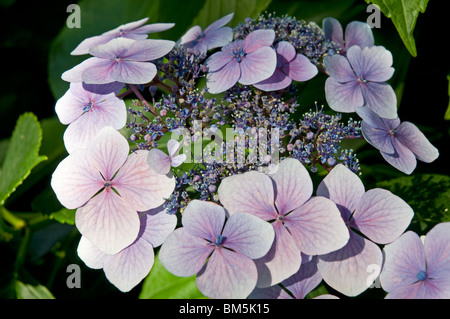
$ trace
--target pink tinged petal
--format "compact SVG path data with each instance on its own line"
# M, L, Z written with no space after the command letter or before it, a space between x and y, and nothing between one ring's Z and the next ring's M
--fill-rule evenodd
M121 31L119 30L126 31L130 31L141 26L147 22L149 18L147 17L136 21L131 22L121 25L114 29L103 33L102 35L112 35L117 36L119 35Z
M400 143L397 139L393 138L392 142L395 149L395 153L391 154L383 152L380 153L386 161L394 167L408 175L412 173L416 169L417 161L414 153Z
M375 46L368 48L361 49L359 46L353 46L348 49L347 54L347 58L358 77L362 77L366 81L384 82L390 79L394 72L394 68L391 67L393 62L392 54L382 46Z
M202 31L201 27L197 25L191 28L181 37L180 42L183 46L190 48L194 46L194 44L193 42L199 39L202 35Z
M115 64L110 73L110 77L119 82L130 84L144 84L149 82L156 76L157 72L156 66L153 63L147 62L126 61L124 60L120 62Z
M264 174L254 171L253 171L242 174L234 175L224 178L218 188L218 193L220 201L230 215L239 212L244 212L252 214L264 220L271 220L277 218L278 215L275 209L274 202L275 194L271 178Z
M197 276L196 280L198 288L205 296L216 299L241 299L245 298L252 292L255 287L257 279L257 272L255 264L250 258L244 255L219 247L213 253L204 267Z
M420 130L413 124L409 122L405 121L399 125L395 132L395 138L401 143L413 152L416 157L420 160L427 163L433 162L439 155L438 149L434 147Z
M292 61L296 56L296 51L293 45L290 43L286 41L279 41L275 47L275 49L277 54L277 58L283 62L288 63Z
M138 150L130 155L115 177L112 183L113 186L124 200L136 211L145 211L149 209L155 208L163 204L167 198L171 195L175 187L175 180L173 176L158 174L151 169L147 162L148 151L143 150Z
M292 82L293 81L282 72L278 69L276 69L272 76L269 78L263 81L254 84L255 87L263 91L269 92L283 89L289 86Z
M208 91L214 94L223 92L235 85L241 76L241 71L238 63L234 61L229 62L229 63L219 70L214 72L209 72L207 75L207 83Z
M384 291L391 292L401 287L409 287L413 290L414 289L411 285L418 281L417 274L421 271L426 271L425 251L421 240L417 234L411 231L406 232L396 240L384 247L384 252L385 258L383 268L380 277L380 282Z
M186 159L187 158L186 154L181 154L171 158L172 159L171 162L172 167L177 167L181 165Z
M331 252L341 248L346 245L349 239L349 233L337 207L332 201L324 197L313 197L303 205L296 209L290 214L283 218L284 224L294 239L300 251L308 255L319 255Z
M361 91L364 98L365 106L369 107L371 110L381 117L387 119L395 119L398 117L397 112L397 99L394 91L390 85L385 83L370 82L366 82L361 84Z
M290 295L285 292L279 285L275 285L270 287L264 288L255 288L252 292L248 297L247 299L293 299Z
M322 181L319 185L317 191L317 195L326 197L335 203L340 211L344 221L348 221L351 215L357 207L361 198L365 194L365 189L363 184L359 177L342 164L337 164Z
M354 45L358 45L362 48L366 47L370 47L374 45L374 39L373 35L372 30L368 24L363 22L358 21L354 21L349 23L346 27L345 32L345 37L346 47L349 48Z
M91 92L100 95L106 95L112 93L116 95L118 95L124 86L124 84L119 82L110 82L112 83L100 84L90 84L82 83L82 86L85 91Z
M170 139L167 143L167 147L169 155L172 156L176 154L180 146L180 144L177 140L173 139Z
M319 260L317 265L324 281L334 289L348 296L356 296L368 289L373 284L373 279L377 277L381 269L383 257L380 248L372 242L350 231L350 239L347 245L339 250L330 253L326 255L319 256Z
M58 117L59 121L63 124L69 124L74 121L82 115L84 111L83 110L85 100L84 97L79 97L73 94L73 93L70 89L59 99L58 99L55 105L55 111ZM82 85L79 83L70 83L73 84L77 84Z
M147 34L150 33L155 33L163 31L165 31L174 27L176 25L173 23L155 23L147 25L138 28L127 34L126 33L126 37L130 38L137 39L138 36L142 36L143 38L147 38Z
M92 165L88 159L85 150L78 150L64 159L59 163L52 176L51 185L58 199L62 205L69 209L74 209L82 206L103 187L104 182L99 172Z
M154 253L152 245L140 237L136 242L114 255L107 255L105 259L104 267L103 269L108 280L123 292L127 292L139 284L149 273L154 263Z
M175 42L166 40L160 40L146 39L142 40L136 41L129 46L127 50L125 55L121 56L122 58L135 61L139 61L141 62L155 60L165 55L171 51L175 44Z
M141 237L150 243L153 247L157 247L163 244L166 239L174 230L177 224L177 219L176 215L168 214L162 206L146 211L141 217L141 224L144 224L144 230Z
M164 267L171 273L177 276L188 277L198 273L201 270L209 256L214 250L214 245L208 245L208 242L201 238L191 235L183 226L182 228L178 228L171 233L161 247L159 253L159 258Z
M355 108L362 106L364 103L364 99L361 90L360 85L355 81L344 83L340 83L336 81L333 77L329 77L325 82L325 93L327 101L331 109L338 112L349 113L355 112Z
M268 252L272 245L275 234L272 225L255 216L245 213L238 212L228 219L223 231L222 235L225 239L223 246L238 253L243 254L252 259L261 258Z
M326 39L332 40L333 41L339 45L342 49L346 49L345 48L343 37L344 32L340 23L337 19L333 18L325 18L322 23L323 29Z
M84 206L79 208L76 213L75 218L76 225L82 235L86 237L90 242L102 251L108 254L115 254L129 245L134 242L138 235L140 227L140 221L135 209L134 211L127 203L111 189L107 188L94 197Z
M319 285L322 280L322 277L319 272L317 268L317 261L315 257L312 261L302 264L298 272L282 282L282 285L293 294L296 299L303 299L315 288Z
M222 28L215 30L209 31L207 34L205 30L205 35L202 40L199 44L201 43L205 45L207 49L202 51L201 49L200 52L206 53L206 50L210 50L216 48L221 47L229 43L233 38L233 32L231 28L229 27L222 27Z
M385 298L388 299L426 299L431 294L428 292L430 288L428 284L422 281L417 281L411 285L403 286L399 286L389 292Z
M112 126L107 126L102 128L93 141L89 145L87 149L87 158L89 165L96 168L102 175L105 181L110 181L119 168L124 164L128 156L129 148L127 140L116 130Z
M104 44L113 39L113 35L98 35L100 36L95 36L87 38L80 43L70 54L73 55L81 55L88 54L90 49L99 45Z
M217 20L209 25L205 30L205 34L221 28L227 24L233 19L234 13L231 13Z
M274 174L268 175L275 181L275 204L280 215L284 215L299 207L307 201L311 196L313 192L313 184L308 172L301 162L297 160L288 158L280 162L278 169Z
M186 231L190 233L193 236L198 237L211 242L215 241L217 236L221 234L223 226L225 222L226 213L223 207L213 202L210 202L198 200L191 200L183 212L182 223Z
M170 171L171 165L171 161L170 156L169 156L161 150L154 148L155 149L151 149L148 153L148 164L156 173L164 175L168 174Z
M131 39L121 38L115 38L110 41L104 44L94 47L89 50L89 53L94 56L99 58L113 60L123 57L127 54L128 50L136 41Z
M270 77L274 72L276 68L277 60L275 51L269 47L262 47L262 48L247 54L240 63L241 75L238 82L244 85L249 85L257 83L266 79Z
M272 286L281 282L297 272L300 267L302 260L300 252L295 241L289 232L283 224L277 220L272 224L275 231L275 239L268 253L264 257L255 260L258 271L258 280L257 287L262 288Z
M82 81L88 84L108 84L116 81L111 75L111 70L115 67L116 63L114 60L96 58L99 62L95 65L90 67L83 71L82 76Z
M265 30L256 30L247 35L245 39L242 47L245 53L248 54L258 50L264 47L268 47L272 45L275 38L275 32L270 29Z
M392 143L392 137L389 132L384 129L381 129L371 126L364 121L362 121L361 125L361 129L364 137L366 141L379 150L386 153L393 154L395 151L394 147Z
M445 287L445 292L448 298L450 292L449 288L450 284L450 233L450 223L448 222L438 224L431 229L426 236L424 242L425 251L427 262L427 268L430 279L446 281L441 283L446 285L440 287Z
M281 69L290 79L301 82L309 80L313 78L318 72L318 70L316 66L310 62L310 60L305 56L301 54L297 54L295 58L287 64L283 65Z
M209 72L213 72L218 71L228 64L229 63L234 59L232 53L227 52L223 51L219 51L219 52L214 53L211 57L207 59L206 64L207 67Z
M398 117L394 119L388 119L382 118L370 109L371 108L365 107L358 107L360 108L356 108L356 110L357 114L361 117L363 121L371 126L376 128L382 130L388 131L396 129L400 124L400 120Z
M324 59L324 63L327 73L337 82L343 83L356 81L357 77L355 73L346 57L337 54L330 56L326 56Z
M100 250L96 247L83 236L82 235L78 245L77 250L78 255L83 262L90 268L95 269L99 269L103 268L106 254Z
M362 196L359 204L354 213L352 218L358 230L371 240L380 244L386 244L391 242L398 238L405 230L409 225L414 214L413 210L404 200L388 191L383 189L371 189Z
M64 81L71 82L85 82L84 73L87 69L93 68L97 70L100 74L95 77L101 79L109 77L109 73L108 69L112 63L110 60L101 59L96 57L92 57L85 60L71 69L64 72L61 77Z

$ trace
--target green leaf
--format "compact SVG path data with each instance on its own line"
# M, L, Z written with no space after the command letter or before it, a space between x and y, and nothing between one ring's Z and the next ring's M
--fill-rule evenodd
M19 117L8 146L7 151L0 174L0 205L3 205L6 200L27 177L35 166L48 158L45 156L39 156L39 149L41 144L42 134L40 124L35 115L31 113L25 113Z
M378 6L385 16L391 19L397 30L404 44L412 56L417 56L417 52L413 33L419 12L424 13L426 9L429 0L364 0L368 3L372 3Z
M35 286L28 284L26 284L20 281L16 281L16 290L17 298L20 299L55 299L55 298L49 290L44 286L39 284Z
M415 214L410 226L411 229L419 233L425 234L429 230L437 223L450 221L450 177L445 175L433 174L422 174L418 175L396 178L388 181L378 182L375 186L387 189L407 202L413 209Z
M142 290L139 296L140 299L203 299L206 297L198 290L195 279L195 276L187 277L178 277L168 272L163 266L159 260L158 256L155 257L155 262L149 274L144 281Z
M62 208L62 209L56 212L50 214L50 218L55 220L63 224L75 225L75 214L76 210L71 210L64 208Z
M450 120L450 101L449 99L449 104L445 114L444 117L445 120ZM449 81L448 90L448 94L450 98L450 73L448 76L447 74L447 80Z

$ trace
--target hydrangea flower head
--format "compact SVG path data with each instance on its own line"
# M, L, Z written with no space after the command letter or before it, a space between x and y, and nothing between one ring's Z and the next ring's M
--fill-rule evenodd
M380 282L384 290L388 292L387 299L450 299L450 222L438 224L431 229L422 241L416 233L411 231L406 232L402 236L392 243L384 247L385 257L384 265L380 277Z
M183 212L182 219L183 227L177 229L169 235L160 250L159 257L164 267L170 272L178 276L191 276L197 274L196 282L199 289L205 296L213 298L246 298L255 287L257 280L257 270L253 259L260 258L266 254L273 242L274 234L272 227L266 222L256 217L246 213L238 213L230 217L225 224L226 212L224 208L212 202L192 200Z
M117 82L131 84L144 84L150 82L155 76L157 72L156 66L152 63L148 62L159 58L165 55L171 51L175 44L174 41L145 39L146 40L134 40L120 37L115 38L104 44L99 45L90 49L89 52L94 57L89 58L71 69L62 74L62 79L69 82L84 82L88 84L104 84L113 82Z
M258 287L268 287L280 282L297 272L302 262L301 254L314 255L329 253L342 247L346 244L349 238L349 233L335 204L325 197L311 197L313 189L312 182L308 172L304 166L296 159L287 158L281 161L273 174L269 175L254 171L227 177L220 184L218 191L220 201L231 215L240 212L247 212L271 223L275 231L275 240L268 254L262 258L257 260L259 275Z
M114 128L107 126L100 131L86 149L78 149L60 162L52 176L51 185L58 199L64 207L71 209L77 209L75 217L76 225L82 235L86 237L92 244L105 253L114 255L132 243L138 235L140 227L139 217L136 212L155 208L163 204L165 200L174 191L175 181L173 177L155 173L147 163L147 151L138 151L129 155L129 146L127 140Z
M276 52L270 47L275 39L275 32L272 30L256 30L247 35L244 40L236 40L222 47L221 51L214 53L206 62L208 70L207 79L207 85L209 92L214 93L224 92L239 82L244 85L251 85L262 81L270 77L274 73L277 63Z
M322 24L325 38L334 42L339 46L341 50L339 53L345 55L348 49L354 45L357 45L362 48L366 47L370 47L374 45L374 39L373 35L372 30L368 24L363 22L357 21L353 21L349 23L346 27L345 32L345 40L344 38L344 34L342 26L338 20L334 18L328 17L323 20Z
M393 166L406 174L411 174L417 166L417 159L427 163L434 161L439 155L439 151L432 145L421 131L413 124L409 122L400 122L400 118L392 119L386 119L382 118L367 108L357 108L356 111L362 119L361 127L364 138L373 146L378 149L385 160Z
M191 48L200 52L201 53L205 53L209 50L216 48L221 47L227 44L232 41L233 37L233 30L229 27L224 26L231 21L235 13L232 13L225 16L214 22L210 25L203 31L199 25L195 26L190 29L182 36L180 40L180 44L187 48Z
M181 143L173 139L170 139L167 144L169 155L168 155L159 149L154 148L149 151L148 158L149 165L155 170L153 171L163 174L169 174L171 167L177 167L181 165L186 159L186 155L182 154L176 155L181 147Z
M149 33L153 33L167 30L173 27L176 24L170 23L157 23L143 26L148 20L148 18L144 18L137 21L130 22L126 24L120 26L112 30L105 32L101 35L90 37L82 41L71 53L71 55L79 55L88 54L90 49L94 47L99 45L104 44L115 38L119 38L119 37L132 39L135 40L142 40L147 38Z
M314 77L318 72L316 66L310 62L310 60L305 56L301 54L297 54L293 45L286 41L281 41L276 44L275 48L277 55L277 66L272 76L264 81L254 84L255 87L264 91L274 91L283 89L289 86L293 80L298 81L306 81Z
M395 93L391 86L386 83L392 76L394 72L392 65L392 54L382 46L375 46L362 48L356 45L348 49L346 57L337 54L325 57L324 62L327 71L330 76L325 83L325 88L326 98L329 105L334 111L348 113L355 112L355 107L367 107L383 118L393 119L397 117L397 101Z
M350 231L350 239L344 247L328 254L319 256L318 268L325 282L338 291L349 296L356 296L367 289L368 266L375 265L381 270L383 254L377 244L386 244L392 242L399 237L408 226L414 214L410 206L399 197L386 190L377 188L366 191L363 184L357 175L341 164L337 164L318 186L317 195L329 198L335 202L341 213L342 217Z
M68 91L56 102L55 109L57 116L62 124L69 124L63 136L65 146L69 154L75 150L81 148L86 148L89 143L103 127L110 126L118 130L125 126L127 118L126 106L123 100L115 97L124 84L115 82L110 85L105 85L99 86L80 83L71 83Z
M108 280L123 292L128 292L142 281L149 274L154 262L154 248L160 246L171 232L175 229L177 222L176 216L168 214L160 207L142 213L138 213L140 222L140 228L138 236L134 242L116 254L107 254L98 249L83 236L81 238L77 250L79 256L85 263L89 267L95 269L103 269Z

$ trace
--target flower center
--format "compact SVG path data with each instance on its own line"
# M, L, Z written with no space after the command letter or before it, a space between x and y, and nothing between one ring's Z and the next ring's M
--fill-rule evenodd
M368 81L364 78L365 77L361 75L361 77L360 75L357 79L358 82L362 83L366 83Z
M424 280L427 278L427 273L424 271L419 271L416 276L419 281L423 281Z
M214 245L217 246L221 245L225 240L227 238L222 236L223 235L218 235L215 240Z
M233 51L234 58L235 58L238 63L240 63L242 61L246 54L243 50L243 49L239 47L240 48L238 48L234 50Z
M84 106L83 111L86 112L90 110L94 104L93 102L90 102Z
M111 187L112 185L113 184L109 181L105 181L104 183L104 187Z

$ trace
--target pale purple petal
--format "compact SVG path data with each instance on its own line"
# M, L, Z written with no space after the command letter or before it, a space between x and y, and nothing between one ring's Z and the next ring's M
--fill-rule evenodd
M343 29L340 23L337 19L329 17L330 18L325 18L322 23L323 29L325 36L325 38L333 41L337 44L338 44L340 48L345 49L343 34L344 34Z
M331 109L338 112L350 113L355 111L355 108L364 105L364 100L359 83L357 81L353 81L344 83L337 82L333 77L329 77L325 82L325 92L327 101Z
M111 71L117 63L113 60L97 58L93 57L99 61L94 65L88 67L88 68L84 69L81 75L81 79L84 83L91 84L107 84L118 81L111 77ZM75 80L71 82L76 82Z
M450 222L445 222L436 225L427 234L424 241L424 246L427 262L427 270L430 278L445 280L445 292L448 298L450 292L449 288L450 282ZM440 286L442 290L444 290L444 286Z
M222 248L218 248L213 253L204 267L198 274L196 280L198 288L205 296L216 299L241 299L246 298L252 292L255 287L257 279L257 272L255 264L251 259L244 255Z
M365 191L364 185L358 176L342 164L337 164L322 181L319 185L317 191L317 195L326 197L333 201L337 206L341 213L342 217L345 221L348 221L351 215L359 204L360 198L364 195Z
M420 130L413 124L406 121L401 123L398 127L395 132L395 138L401 143L414 153L417 159L427 163L433 162L439 155L438 149L434 147Z
M362 49L358 46L353 46L348 49L347 54L347 58L358 77L362 78L367 81L384 82L390 79L394 72L394 68L391 67L393 62L392 54L382 46L367 47Z
M161 150L154 148L155 149L151 149L148 153L148 165L157 173L165 175L169 173L171 168L171 160L170 156L165 153Z
M207 83L208 91L214 94L223 92L227 90L236 84L239 79L241 75L241 71L238 63L231 61L219 70L212 72L207 73Z
M99 72L96 76L92 75L93 80L97 79L99 81L104 83L112 82L115 80L109 78L109 69L112 65L113 61L103 59L95 57L92 57L85 60L71 69L64 72L61 77L64 81L71 82L88 82L84 77L84 72L89 69L93 68ZM99 83L97 84L103 84Z
M386 131L395 130L400 124L400 120L398 117L394 119L388 119L382 118L370 109L366 107L360 107L355 109L358 115L362 118L362 120L371 126L375 128L381 129Z
M221 234L226 215L223 207L213 202L197 200L191 200L183 212L182 219L182 223L185 230L193 236L212 242L214 242L217 236Z
M197 25L192 27L181 37L180 42L183 46L190 48L194 46L194 41L199 40L202 35L202 30L200 26Z
M371 240L380 244L386 244L392 242L402 234L409 225L414 214L413 209L403 200L399 197L386 190L377 188L367 191L361 198L357 208L356 208L352 218L358 230Z
M294 239L300 251L308 255L316 255L325 254L341 248L349 241L349 233L347 228L336 205L330 200L324 197L318 196L311 199L288 215L283 218L284 223Z
M275 91L283 89L289 86L292 82L292 80L281 71L277 68L271 77L263 81L259 82L253 85L257 88L264 91Z
M268 47L272 45L275 38L275 32L270 29L264 30L256 30L247 35L245 39L242 47L245 53L248 54L260 49L263 47Z
M171 158L171 166L173 167L177 167L179 166L186 161L187 157L186 154L181 154Z
M147 241L154 247L157 247L163 244L167 237L173 232L176 227L177 223L177 216L174 214L168 214L162 205L158 207L144 212L140 218L144 228L143 232L140 236Z
M255 288L252 292L248 297L247 299L293 299L290 295L285 292L279 285L275 285L270 287L264 288Z
M390 85L386 83L370 82L365 82L360 85L362 94L364 98L365 106L369 107L373 111L378 115L383 118L388 119L395 119L398 117L397 112L397 99L394 91Z
M214 72L218 71L224 67L234 59L232 54L228 52L224 51L220 51L215 53L208 59L207 58L206 65L207 67L209 72ZM240 70L239 72L239 77L240 75Z
M345 32L345 42L347 49L354 45L358 45L362 48L367 47L372 47L374 44L374 39L371 27L366 23L358 21L354 21L349 23L346 27Z
M81 236L77 249L78 257L90 268L95 269L99 269L103 268L106 254L93 245L83 236Z
M208 245L208 242L198 237L192 235L183 227L174 230L167 238L161 247L159 253L159 258L163 266L171 273L177 276L188 277L196 274L201 270L210 254L214 251L214 245Z
M278 62L280 62L284 64L286 63L286 64L292 61L296 56L296 51L294 47L290 42L285 41L281 41L276 44L275 48L277 55Z
M147 62L140 62L124 60L119 63L116 63L111 69L110 73L110 77L119 82L130 84L144 84L149 82L156 76L157 72L157 68L153 63ZM88 71L92 69L86 70Z
M173 41L163 40L146 39L142 40L136 41L129 46L127 50L125 55L121 55L122 58L140 62L149 61L155 60L165 55L171 51L175 44Z
M310 62L310 60L305 56L301 54L297 54L295 58L287 64L285 64L280 68L287 76L293 80L302 82L309 80L315 76L319 72L316 66Z
M127 203L111 189L106 188L101 192L90 200L87 204L77 210L75 217L76 225L81 234L87 238L90 242L102 251L108 254L115 254L129 245L134 242L138 235L140 227L140 222L136 211L129 207Z
M417 274L421 271L426 271L426 267L425 252L423 244L421 240L417 234L411 231L407 231L392 243L385 246L384 251L385 258L383 268L380 277L380 283L385 291L390 292L395 290L400 287L405 286L411 287L412 291L414 288L410 285L418 281Z
M400 286L390 291L385 298L388 299L424 299L429 298L434 291L430 288L428 284L423 281L419 281L418 282L416 278L416 282L410 285L404 286Z
M138 211L145 211L152 208L155 208L163 204L167 198L171 195L175 187L175 180L173 176L158 174L151 169L147 162L148 151L143 150L138 150L130 155L113 180L112 185L126 202L134 209Z
M298 271L302 261L300 251L299 251L293 238L284 225L278 220L272 223L275 231L275 239L268 253L264 257L255 260L258 271L258 280L257 287L262 288L272 286L286 279Z
M372 242L350 231L350 239L347 245L337 251L324 255L319 256L319 260L317 266L322 276L324 281L334 289L348 296L356 296L365 291L373 283L373 279L377 277L381 269L383 257L380 248Z
M85 150L78 150L61 161L56 168L52 175L51 186L62 205L69 209L74 209L82 206L103 187L104 182L99 172L93 167L91 162L88 159Z
M272 225L255 216L245 213L237 212L239 213L234 214L228 219L223 231L222 235L225 239L223 246L239 253L243 254L252 259L261 258L268 252L272 245L275 234Z
M259 49L247 54L242 60L240 64L241 75L238 82L244 85L249 85L257 83L266 79L270 77L274 72L276 68L277 62L276 53L272 48L268 47L263 47Z
M116 254L106 256L103 268L107 279L119 289L123 292L127 292L136 286L149 274L154 262L154 253L152 245L147 241L141 238L139 238L136 242Z
M311 196L313 192L313 186L312 181L306 168L298 160L287 158L280 162L276 173L269 175L275 181L275 204L279 214L283 216L304 204Z
M68 124L74 121L83 114L83 104L88 103L84 95L80 96L74 94L70 88L62 97L58 99L55 105L55 111L58 117L59 121L63 124ZM81 85L81 83L71 83L71 88L73 84L74 85Z
M327 72L335 81L343 83L348 82L353 82L357 79L357 75L355 73L346 57L336 54L331 56L326 56L324 59L324 64Z
M210 31L207 34L205 30L205 35L200 42L202 44L206 46L208 50L216 48L221 47L229 43L233 38L233 32L231 28L229 27L222 27L222 28ZM204 53L207 52L203 50L203 51L199 51ZM197 49L197 46L193 47Z
M136 42L135 40L124 38L115 38L110 41L104 44L94 47L89 50L89 53L95 57L112 60L126 56L127 53L132 44Z
M262 173L254 171L230 176L223 179L218 189L219 200L231 216L232 215L237 212L246 212L254 215L264 220L270 220L275 219L278 215L275 209L274 202L275 195L273 183L270 177Z
M97 35L99 36L95 36L87 38L80 43L70 54L73 55L81 55L88 54L90 49L96 46L107 43L109 41L115 37L112 35Z
M205 29L204 33L206 34L210 32L218 29L221 28L227 24L233 19L234 13L231 13L219 19L212 23Z
M127 140L116 130L112 126L108 126L101 129L100 131L89 145L87 149L87 159L88 163L87 166L95 167L102 175L105 181L110 181L119 168L124 164L128 156L129 148Z
M138 40L139 39L143 39L147 38L147 34L150 33L155 33L168 30L175 26L175 24L173 23L155 23L151 24L145 25L136 29L131 32L125 33L125 37L134 39Z
M315 257L312 261L302 264L298 272L282 282L282 285L293 294L296 299L303 299L315 288L319 285L322 280L322 277L319 272L317 268L317 260Z
M392 135L387 130L374 127L369 124L363 120L361 123L361 130L366 141L376 148L382 152L390 154L396 153L394 147L392 143ZM368 108L363 107L367 110Z
M82 85L83 89L86 91L100 95L106 95L112 93L116 95L118 95L124 86L124 84L119 82L114 82L103 84L87 84L83 82Z
M167 143L167 147L169 155L172 156L176 154L180 146L180 142L174 139L170 139Z
M396 152L392 154L381 152L381 154L386 161L394 167L408 175L412 173L416 169L417 161L414 153L400 143L397 139L393 138L392 142Z
M119 26L114 29L111 30L103 33L102 35L112 35L117 36L122 32L132 31L132 30L141 26L147 22L149 18L147 17L146 17L139 20L130 22L127 23Z

